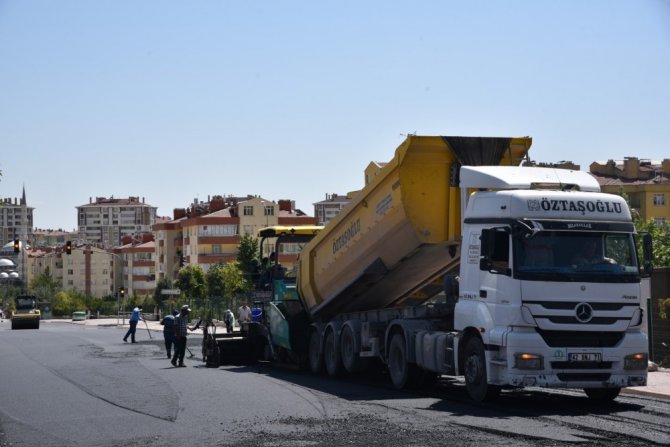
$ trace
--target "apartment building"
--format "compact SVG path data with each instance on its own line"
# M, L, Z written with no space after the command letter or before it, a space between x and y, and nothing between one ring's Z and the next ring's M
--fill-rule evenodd
M71 254L66 254L62 248L51 248L33 249L28 252L28 260L29 282L48 270L52 278L60 283L64 291L71 291L76 290L84 294L98 298L106 297L114 294L114 255L99 247L89 245L73 246Z
M79 235L88 243L105 247L110 249L120 245L123 237L136 235L151 232L151 228L156 222L157 208L145 203L144 198L140 201L139 197L119 198L113 198L97 197L94 202L90 197L89 203L77 207Z
M655 161L633 157L625 157L624 160L609 160L605 162L592 162L589 168L591 174L595 177L600 185L602 191L615 194L625 193L628 197L630 206L639 213L640 217L646 221L652 219L659 224L667 224L670 217L670 159L665 159L661 161Z
M273 225L315 225L316 219L295 208L295 202L290 200L272 201L261 197L249 195L245 197L231 197L215 196L206 202L195 201L188 209L174 209L174 220L154 225L153 229L156 235L156 270L158 280L164 279L175 280L182 258L185 265L196 264L206 271L213 265L235 261L237 257L237 248L243 235L255 236L260 228ZM297 255L297 250L288 249L279 254L279 261L283 264L293 264ZM269 240L263 252L269 254L272 250Z
M61 230L41 229L34 229L32 233L32 238L28 239L30 245L34 247L63 247L67 241L74 241L78 240L78 232L70 232Z
M21 198L0 198L0 247L18 238L23 241L32 240L33 216L34 208L27 205L25 189L24 187Z
M140 240L136 236L133 240L127 237L124 240L125 244L112 250L117 256L115 260L115 292L121 287L125 288L127 292L127 296L153 296L156 285L156 264L155 260L156 252L156 245L151 234L146 233Z
M336 216L339 214L342 209L351 202L350 195L340 195L336 193L326 194L325 200L313 204L314 208L314 215L317 221L317 225L325 225Z

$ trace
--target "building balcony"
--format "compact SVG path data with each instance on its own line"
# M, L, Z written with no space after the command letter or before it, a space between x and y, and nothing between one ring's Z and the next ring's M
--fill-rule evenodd
M198 263L207 264L211 264L219 262L232 262L237 260L237 254L208 253L199 253L198 256Z
M233 244L237 245L240 241L240 235L233 235L231 236L204 236L198 237L198 244Z

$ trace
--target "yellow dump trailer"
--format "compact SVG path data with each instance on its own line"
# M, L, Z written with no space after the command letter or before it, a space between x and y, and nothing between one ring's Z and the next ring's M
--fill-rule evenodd
M341 312L368 310L420 302L441 289L440 277L458 265L460 256L461 216L460 191L458 187L458 170L462 165L520 165L531 145L531 138L505 138L410 136L396 149L394 158L379 171L345 209L306 246L301 254L298 283L299 294L304 306L313 318L325 318Z

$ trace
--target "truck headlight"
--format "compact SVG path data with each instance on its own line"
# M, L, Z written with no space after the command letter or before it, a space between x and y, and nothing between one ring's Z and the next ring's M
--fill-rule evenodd
M530 353L515 353L514 356L515 361L514 364L514 368L518 369L527 370L543 370L543 357L544 356Z
M648 353L638 353L634 354L627 355L624 359L624 370L639 370L648 368Z

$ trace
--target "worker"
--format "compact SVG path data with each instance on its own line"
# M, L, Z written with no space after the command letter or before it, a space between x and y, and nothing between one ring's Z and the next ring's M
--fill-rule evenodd
M243 303L238 310L238 318L240 323L247 323L251 321L252 317L252 312L251 310L246 303Z
M136 306L133 310L131 315L129 319L129 328L126 334L123 339L124 342L128 342L127 341L128 336L131 336L132 343L136 343L135 336L137 323L141 320L143 321L142 314L142 306Z
M248 325L252 319L252 312L246 303L243 303L238 310L238 318L240 325L240 330L246 333L248 330Z
M234 315L230 309L227 309L224 313L224 322L226 326L227 332L228 333L232 333L234 329L235 321L235 319Z
M171 358L171 352L172 346L175 341L174 326L175 318L179 313L179 311L175 309L172 313L166 315L160 323L163 327L163 332L166 350L167 358Z
M188 317L191 310L188 305L183 305L179 314L175 318L174 326L175 342L175 350L171 362L174 367L185 367L184 360L187 342Z

